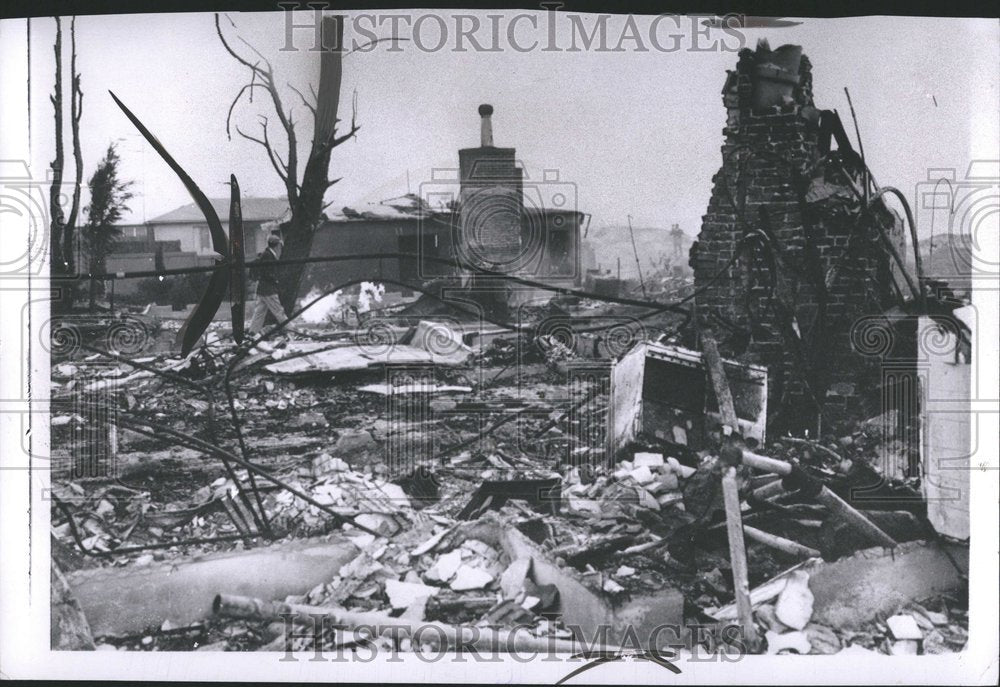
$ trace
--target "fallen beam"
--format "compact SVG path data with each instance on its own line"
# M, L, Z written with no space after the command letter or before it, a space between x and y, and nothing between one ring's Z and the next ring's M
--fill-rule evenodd
M179 562L167 562L143 568L104 568L79 571L67 576L67 580L90 625L94 636L132 634L159 627L168 619L174 626L187 626L209 617L213 599L219 588L225 588L243 594L267 598L279 598L306 593L317 585L328 582L340 567L358 555L358 548L345 537L327 541L308 541L265 547L246 552L207 554Z
M786 538L771 534L745 524L743 528L746 536L755 541L787 554L801 558L812 558L821 556L821 552L817 550Z
M815 493L813 497L820 503L828 508L834 517L849 524L863 534L874 544L889 548L895 547L899 544L880 528L823 484L812 480ZM731 459L751 467L766 472L773 472L784 477L793 476L806 477L790 463L757 454L747 450L742 450L741 455Z

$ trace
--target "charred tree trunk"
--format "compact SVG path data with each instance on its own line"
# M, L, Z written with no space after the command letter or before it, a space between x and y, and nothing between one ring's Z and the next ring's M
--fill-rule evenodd
M62 249L62 234L65 220L60 199L64 165L63 134L62 67L62 42L61 19L55 16L56 28L56 36L54 45L55 61L55 81L54 92L50 97L54 110L55 134L55 158L51 164L52 180L49 193L50 229L50 273L53 278L64 278L68 275ZM65 289L66 283L60 285Z
M83 161L80 140L80 130L79 126L82 115L82 103L83 95L81 87L81 76L76 70L75 16L71 20L70 32L71 36L71 130L75 170L75 181L73 189L72 203L69 215L63 230L62 243L62 255L67 274L72 276L76 272L75 257L74 258L76 244L75 235L80 206L83 168Z
M57 307L69 311L75 298L75 228L79 214L83 164L80 137L79 125L82 112L82 92L76 66L75 17L71 20L71 128L75 169L75 180L69 217L64 214L61 198L65 167L63 140L62 32L60 18L56 16L56 36L54 45L55 61L55 80L54 93L49 97L54 109L55 131L55 158L51 164L53 173L49 196L50 208L50 274L60 288Z
M103 270L99 262L96 258L91 257L89 261L89 271L91 276L89 281L88 302L88 312L93 313L96 309L96 300L99 292L98 283L98 276L103 274Z
M343 16L323 17L321 26L324 49L321 53L319 89L315 94L315 103L310 103L303 94L290 85L313 116L313 141L299 181L297 139L291 110L285 110L271 64L254 49L263 62L247 60L234 50L224 37L216 14L216 29L223 46L232 57L251 71L251 80L241 88L230 107L227 123L227 132L234 107L243 95L256 89L264 89L268 94L287 141L287 156L284 160L269 138L267 117L260 116L262 133L259 137L245 133L237 126L236 131L240 136L263 147L273 168L285 185L292 218L282 227L285 244L282 259L306 258L311 252L314 233L323 220L325 192L340 179L329 179L329 167L332 150L354 136L359 129L352 115L350 130L340 137L336 133L343 65ZM305 265L285 266L282 274L279 297L287 312L292 312L301 288Z
M340 143L336 140L336 126L342 77L343 45L343 23L341 16L323 18L322 35L324 50L321 55L320 80L314 117L314 136L310 154L305 167L297 200L292 209L292 218L287 231L284 256L290 259L307 257L311 253L313 235L323 219L324 196L331 183L329 179L329 166L332 149ZM304 265L288 266L282 286L281 301L288 313L294 308L305 269ZM353 135L355 128L352 121L352 131L348 136Z

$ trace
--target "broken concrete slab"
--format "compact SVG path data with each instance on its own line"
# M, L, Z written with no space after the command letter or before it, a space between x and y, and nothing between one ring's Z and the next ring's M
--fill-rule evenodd
M636 469L644 466L650 469L654 469L664 465L665 463L663 453L639 452L635 452L633 459L633 464Z
M445 323L421 320L416 327L408 342L411 345L429 352L438 357L444 357L457 358L463 360L472 352L471 348L464 343L462 333Z
M559 591L559 608L564 624L572 630L578 640L593 642L596 637L583 635L595 632L597 628L609 627L609 643L621 642L627 633L636 635L644 646L654 639L666 643L676 642L678 637L669 637L665 631L656 636L655 630L665 625L683 625L684 596L680 591L672 588L662 588L648 594L633 594L618 601L585 585L576 571L570 568L562 568L552 562L542 550L514 527L505 526L490 513L475 524L476 530L475 538L487 541L491 535L512 560L523 558L531 558L531 577L537 585L554 585Z
M893 638L897 640L923 640L923 634L912 615L906 614L899 614L886 619L886 624Z
M522 557L514 560L504 571L501 576L500 581L502 593L505 598L514 598L524 587L526 578L530 575L532 560L530 557Z
M919 654L919 641L915 640L903 639L905 640L897 640L891 643L889 647L889 651L890 655L899 656L914 656Z
M88 621L95 636L132 634L159 627L168 620L175 626L186 626L206 618L211 614L213 600L220 588L259 598L278 599L304 594L318 585L329 582L332 572L354 559L359 551L352 543L340 537L324 540L308 540L260 548L251 551L193 556L187 560L134 569L122 568L103 568L78 571L67 576L67 580Z
M642 466L633 470L628 474L640 485L646 485L652 482L654 479L653 475L649 468L650 467Z
M440 588L426 585L389 579L385 583L385 592L389 599L392 608L396 610L409 608L420 600L426 600L440 592Z
M463 563L457 570L450 584L450 588L454 591L465 591L484 588L492 582L494 578L489 572Z
M777 654L784 650L791 650L801 654L807 654L811 652L812 646L806 633L799 630L780 633L769 631L765 634L765 639L767 643L767 654Z
M50 648L54 650L94 650L95 646L90 626L87 619L58 566L54 562L51 568L50 635Z
M362 370L388 364L431 364L445 366L454 366L463 364L471 354L471 349L440 352L406 344L364 345L346 345L310 352L303 351L300 342L289 345L282 359L264 366L264 370L281 375L291 375L348 372Z
M425 574L426 579L439 582L449 582L461 566L462 562L462 553L460 549L455 549L440 556L435 563Z
M784 589L779 593L775 608L775 616L783 625L796 630L801 630L809 623L813 610L814 597L809 588L809 574L799 569L788 576Z
M288 426L292 428L297 428L328 427L329 423L323 413L316 411L306 411L292 418L288 422Z
M901 544L894 549L870 548L833 562L827 562L814 558L799 564L751 590L751 604L756 605L774 599L782 592L791 576L800 570L809 574L809 588L814 597L812 621L844 629L858 629L877 614L892 613L909 602L961 589L968 575L969 551L966 545L915 541ZM718 609L704 609L706 613L718 620L736 620L735 603Z
M878 613L890 613L908 602L960 589L969 568L969 551L967 546L919 542L907 542L892 550L877 548L867 549L845 558L820 566L810 574L810 588L814 595L814 621L841 628L855 628Z
M368 431L361 429L342 429L333 447L332 452L340 457L348 457L352 459L373 457L380 451L377 443Z

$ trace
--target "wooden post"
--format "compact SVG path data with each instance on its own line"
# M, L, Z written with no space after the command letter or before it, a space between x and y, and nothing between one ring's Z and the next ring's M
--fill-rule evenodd
M735 467L730 466L725 468L722 477L722 484L734 590L740 624L743 629L743 637L751 651L760 643L753 620L753 610L751 605L744 533L740 508L740 500Z
M753 610L751 605L744 533L740 505L740 498L735 466L730 465L723 468L721 484L723 493L735 599L744 640L752 652L760 644L753 618ZM703 357L711 379L724 425L725 442L737 444L742 450L742 443L739 439L739 426L731 391L714 336L707 330L701 332Z
M733 433L739 433L739 426L731 391L714 336L708 330L701 331L703 357L711 379L712 385L716 395L719 409L724 425L728 425Z

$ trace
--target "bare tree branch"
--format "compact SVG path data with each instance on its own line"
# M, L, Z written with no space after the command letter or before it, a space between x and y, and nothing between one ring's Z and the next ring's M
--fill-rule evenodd
M350 131L342 136L339 137L335 136L330 144L331 149L335 148L348 140L353 137L354 137L361 127L352 125L352 127Z
M254 88L264 88L270 96L275 112L286 134L288 147L287 163L276 164L272 147L261 140L249 136L237 128L238 133L243 137L265 146L271 159L272 166L277 170L284 168L284 172L278 172L285 185L290 205L296 201L298 192L297 176L298 168L297 138L290 112L286 111L278 89L275 83L271 64L260 52L241 37L236 37L264 61L266 67L261 67L259 63L252 63L234 50L221 31L220 16L216 12L215 17L216 32L226 51L238 62L251 70L251 83L245 85L236 96L227 115L227 135L229 131L229 123L234 107L246 90L252 94ZM227 20L235 27L231 19L227 15ZM257 78L262 83L255 83Z
M343 57L345 58L350 55L361 50L362 48L366 48L382 42L404 41L408 41L411 39L392 36L393 37L385 37L377 38L359 46L349 51L344 53Z
M282 161L279 154L274 150L268 136L268 119L261 114L260 117L264 140L268 154L271 158L272 164L280 166L279 177L284 171L283 179L287 179L287 164Z
M356 124L357 106L357 92L355 89L352 99L352 113L351 128L348 133L340 137L334 136L330 146L331 150L335 148L356 135L361 126Z
M226 126L227 137L231 140L231 131L230 127L232 114L237 103L244 93L249 90L252 93L253 88L267 88L263 83L250 83L244 85L232 102L227 113Z
M297 178L297 139L294 126L284 108L279 93L272 80L268 82L268 90L271 96L273 105L280 122L286 134L288 146L288 155L287 168L291 184L286 183L289 193L289 203L293 202L297 194L297 190L295 182Z
M249 62L235 51L226 40L221 30L219 19L220 14L216 13L215 16L215 24L217 33L223 46L235 60L254 71L263 74L263 70L258 66Z
M312 114L315 120L316 114L316 107L308 102L304 95L301 93L302 92L290 83L287 83L287 86L297 94L300 98L304 106L308 108Z
M263 126L264 134L264 138L258 138L242 131L237 124L235 130L240 136L263 147L267 153L272 166L275 170L279 177L287 186L288 180L287 172L284 164L273 150L270 143L267 139L266 125Z
M237 34L237 39L249 48L253 52L257 55L263 60L267 67L267 73L273 73L273 69L271 64L269 60L262 54L252 45L241 36Z

